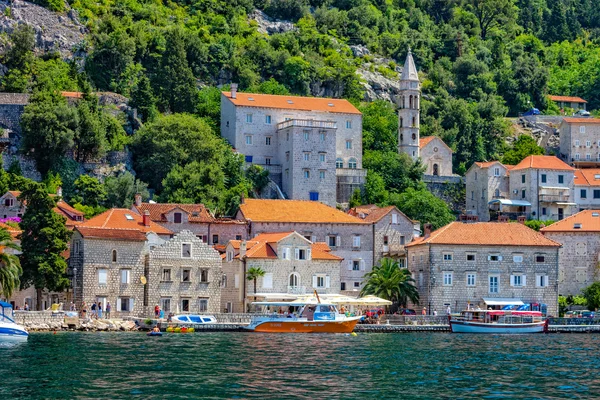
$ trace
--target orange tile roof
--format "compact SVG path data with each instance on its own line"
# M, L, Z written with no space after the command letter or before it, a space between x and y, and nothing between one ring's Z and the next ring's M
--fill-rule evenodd
M493 165L497 163L501 165L504 165L498 161L490 161L488 162L475 162L476 165L481 168L488 168Z
M567 123L590 124L600 124L600 119L596 118L584 117L567 117L562 120Z
M582 103L587 103L587 101L579 97L571 96L566 96L548 95L549 99L553 101L573 102Z
M563 219L548 226L541 229L541 233L556 232L600 232L600 210L585 210ZM580 224L580 228L575 228L575 224Z
M360 218L365 222L374 223L379 221L393 210L395 209L399 215L403 216L409 220L411 219L408 217L394 206L380 207L376 205L368 205L364 206L358 206L349 210L347 214ZM364 218L361 218L360 214L364 214Z
M318 202L305 200L276 200L246 199L244 203L239 206L244 219L256 222L280 222L303 223L340 223L359 224L364 223L361 219L354 217L334 208Z
M246 258L254 259L267 258L277 258L277 254L275 250L277 243L282 240L295 233L296 232L268 233L264 233L253 238L254 245L247 247ZM331 250L327 244L323 242L316 242L311 244L311 258L317 260L334 260L338 261L344 259L330 253Z
M13 227L4 223L1 223L0 221L0 228L5 230L8 231L13 239L16 239L18 235L22 234L22 230Z
M422 148L432 141L436 136L428 136L426 137L420 138L419 143L419 147Z
M571 171L575 169L561 160L554 156L538 155L531 155L522 160L520 163L515 166L512 170L519 170L531 168L534 169L565 170Z
M473 223L453 222L431 233L427 239L416 240L405 246L410 247L425 244L473 245L486 246L540 246L559 247L560 244L545 237L540 233L522 224L518 223L481 222Z
M83 217L85 215L83 213L77 210L61 199L57 203L57 207L69 214L72 215L79 216Z
M579 169L575 170L575 176L574 183L575 185L596 186L600 186L600 169L595 168L593 169Z
M357 114L362 114L359 110L347 100L343 99L339 99L312 97L305 97L286 95L273 95L245 93L238 92L235 99L231 98L231 92L222 92L223 96L237 106L259 107L297 110L308 111L316 111L336 113Z
M175 209L179 209L188 215L189 222L194 223L209 223L214 221L215 219L203 204L189 204L167 203L143 203L139 206L133 205L141 216L147 209L150 213L150 219L155 222L168 222L166 216L168 213Z
M331 260L343 260L343 258L337 256L330 253L331 251L330 247L324 242L316 242L311 246L312 254L312 259Z
M117 239L118 238L136 240L145 240L145 234L149 232L153 232L157 234L172 235L171 231L152 221L149 221L149 226L143 226L143 217L135 213L128 209L113 208L104 212L77 226L76 229L85 236L102 237ZM127 215L131 217L128 220Z
M83 98L83 92L61 91L61 95L66 98L75 98L79 99Z
M8 191L8 193L9 193L15 197L19 197L21 193L21 191Z

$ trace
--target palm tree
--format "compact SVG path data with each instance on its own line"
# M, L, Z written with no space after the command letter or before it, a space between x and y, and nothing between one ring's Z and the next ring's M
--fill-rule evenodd
M254 283L254 301L256 301L257 281L258 277L262 277L265 275L265 271L262 268L258 267L252 267L248 269L246 273L246 277L248 281L253 281Z
M419 299L419 294L417 289L414 284L414 280L407 269L401 268L397 262L389 258L383 258L379 265L374 266L372 271L364 275L367 281L360 293L361 296L368 295L374 295L404 306L405 308L409 300L413 303L418 303Z
M21 248L13 242L13 239L8 231L0 228L0 294L7 298L11 297L14 291L18 289L20 285L20 277L23 271L22 270L19 259L15 254L4 252L7 247L18 251Z

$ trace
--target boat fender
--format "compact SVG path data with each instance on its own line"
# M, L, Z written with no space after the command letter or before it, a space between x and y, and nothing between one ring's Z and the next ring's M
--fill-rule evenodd
M350 335L354 337L358 336L356 332L352 332Z

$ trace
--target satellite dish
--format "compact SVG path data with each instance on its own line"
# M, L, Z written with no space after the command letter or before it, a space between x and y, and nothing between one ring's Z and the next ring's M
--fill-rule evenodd
M140 279L140 281L144 286L147 282L147 280L145 276L141 276Z

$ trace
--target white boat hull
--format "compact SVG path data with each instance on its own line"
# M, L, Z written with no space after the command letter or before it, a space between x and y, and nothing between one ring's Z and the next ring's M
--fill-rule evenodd
M546 321L520 324L508 324L486 323L466 321L450 320L450 328L453 333L477 333L500 334L519 334L542 333L547 331L547 325Z
M22 342L27 341L28 337L28 332L21 326L17 324L10 322L4 322L0 321L0 343L5 342Z

